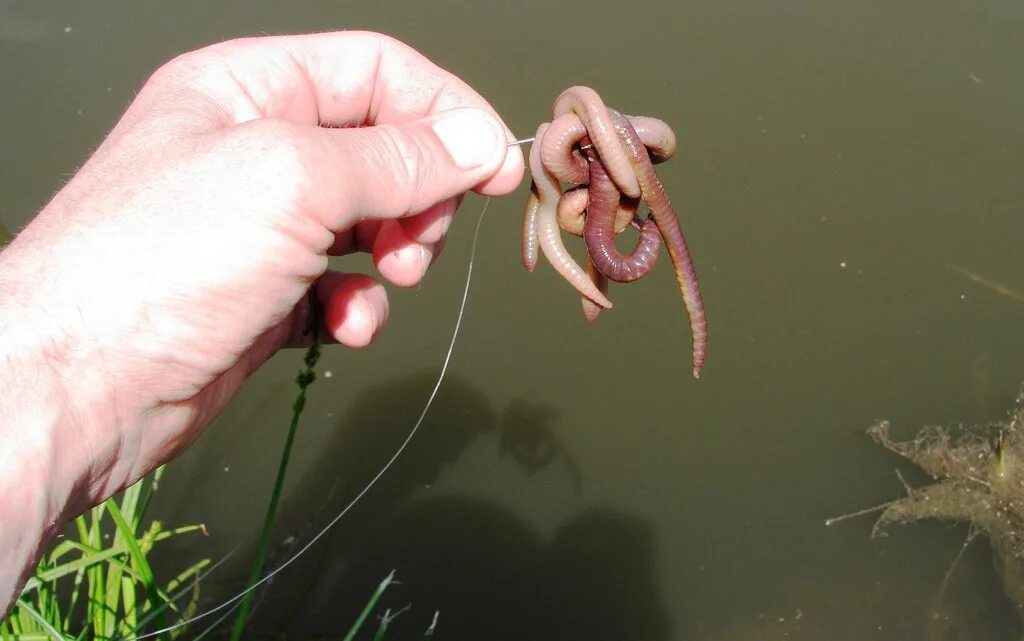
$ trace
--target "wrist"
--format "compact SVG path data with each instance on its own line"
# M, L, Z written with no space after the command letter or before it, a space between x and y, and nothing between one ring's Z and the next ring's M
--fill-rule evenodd
M0 465L12 471L2 483L24 487L30 481L40 509L52 521L75 514L105 497L104 452L111 458L116 450L118 424L110 386L104 383L102 360L73 321L78 315L72 307L56 290L60 278L32 259L32 247L16 242L0 255L0 418Z
M63 443L61 433L66 420L64 399L46 362L33 356L22 346L14 345L7 337L8 324L0 320L0 409L0 569L0 613L17 596L47 543L54 537L81 500L75 479L82 473L81 462L67 456L75 450Z

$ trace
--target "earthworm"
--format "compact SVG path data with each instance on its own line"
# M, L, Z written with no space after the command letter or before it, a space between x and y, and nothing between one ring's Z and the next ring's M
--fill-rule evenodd
M559 200L556 210L556 217L562 230L575 236L582 237L584 229L584 214L587 208L589 200L589 190L586 186L565 191Z
M535 141L533 145L539 145L542 163L560 182L581 185L586 183L589 178L588 162L576 151L585 139L589 141L586 127L580 117L571 113L554 118L550 124L544 139Z
M540 205L535 183L533 182L524 213L522 248L522 262L527 271L532 272L536 269L538 258L538 249L539 243L537 221L537 211Z
M589 200L589 186L582 186L564 192L558 203L556 210L556 215L559 225L564 232L583 238L585 214ZM642 227L636 223L636 215L640 204L639 199L623 197L618 201L618 209L614 218L614 230L616 234L620 233L632 223L638 230Z
M562 242L556 216L556 206L561 194L558 182L541 162L539 144L533 144L531 150L529 163L533 179L532 192L536 194L537 204L531 216L529 204L525 216L524 229L536 225L536 235L541 251L559 274L582 294L601 306L609 308L613 305L570 255ZM537 140L542 140L548 125L544 122L536 131ZM524 263L529 253L528 249L524 249Z
M541 148L541 158L543 163L559 181L579 185L585 184L590 177L586 159L573 151L579 146L585 146L590 139L587 126L577 113L567 113L554 118L549 127ZM664 162L674 155L677 145L674 132L665 122L653 117L641 116L626 116L651 155L654 163ZM620 158L624 158L621 153L616 153Z
M676 136L669 126L658 119L640 116L625 116L607 107L592 88L573 87L563 92L555 101L553 122L539 126L530 155L530 168L534 179L524 216L523 239L523 262L531 272L537 263L538 246L559 273L583 295L583 313L588 320L595 320L602 306L612 306L605 296L608 278L623 281L637 280L649 271L655 262L661 237L665 240L691 327L693 346L693 374L698 377L706 356L707 340L706 318L693 263L672 204L652 165L669 159L676 151ZM573 260L560 240L559 229L584 237L588 251L585 271ZM615 235L631 223L641 231L636 248L626 257L614 246ZM641 224L635 216L641 199L651 208L651 217ZM561 195L561 183L578 186Z
M651 117L626 115L625 117L633 127L646 149L653 164L658 164L671 158L677 150L677 142L675 134L671 127L662 120Z
M575 113L568 113L555 118L550 125L541 144L541 161L560 182L583 185L589 181L588 160L579 154L578 147L586 147L589 140L586 126ZM652 162L662 162L670 158L676 152L676 140L674 132L665 122L655 118L643 116L626 116L652 157ZM587 205L588 188L581 187L564 192L557 208L557 217L562 230L577 236L583 236L583 215ZM615 217L615 234L619 233L632 222L639 205L639 199L623 197Z
M608 288L608 280L606 276L596 269L592 261L589 254L586 259L586 270L587 274L602 293L607 294ZM586 320L591 322L595 321L600 313L602 308L585 296L581 296L581 301L583 314Z
M666 244L680 289L691 328L693 355L693 374L698 377L706 356L707 342L706 318L693 261L678 221L678 217L664 188L654 169L643 143L627 119L617 112L613 112L613 124L624 146L629 152L629 158L642 192L642 197L651 209L654 220ZM595 198L592 185L591 201L592 205ZM593 176L594 167L592 162L591 171Z
M588 87L574 86L562 92L553 104L553 113L554 117L573 112L586 124L588 133L609 174L623 193L634 198L640 196L640 186L621 147L607 108L597 92Z
M619 203L620 193L608 175L602 163L594 159L590 164L589 202L584 224L584 234L590 258L597 269L610 279L620 282L631 282L647 274L654 267L661 241L661 232L653 219L649 219L644 223L635 249L627 256L621 255L614 243L614 220Z

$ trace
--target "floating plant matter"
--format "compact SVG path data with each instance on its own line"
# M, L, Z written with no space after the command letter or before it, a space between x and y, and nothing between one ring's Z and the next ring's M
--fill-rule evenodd
M923 428L911 441L896 441L891 437L889 423L883 420L869 428L868 433L875 442L916 464L934 479L934 483L920 487L911 487L905 483L907 496L886 504L872 531L874 536L884 535L889 525L906 524L927 518L970 523L970 538L977 534L984 534L990 541L996 566L1006 594L1024 620L1024 388L1016 400L1015 407L1006 420L995 424L961 429L957 435L951 429L933 426ZM827 522L832 523L845 517L838 517Z

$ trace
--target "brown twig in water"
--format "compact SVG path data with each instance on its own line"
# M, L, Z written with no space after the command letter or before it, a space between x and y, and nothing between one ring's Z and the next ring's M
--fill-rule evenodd
M1024 302L1024 294L1000 283L988 279L969 269L956 265L951 265L950 269L958 273L973 282L989 289L1003 296L1020 302Z

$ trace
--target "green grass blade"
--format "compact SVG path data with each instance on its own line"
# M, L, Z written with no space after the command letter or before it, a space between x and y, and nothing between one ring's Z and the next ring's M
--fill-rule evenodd
M392 570L384 580L382 580L345 637L343 641L352 641L363 625L379 599L394 580L396 570Z
M49 637L41 637L44 638L50 638L56 641L65 641L63 634L49 623L44 616L34 609L31 604L24 600L19 598L17 602L17 606L33 618L38 625L42 627Z
M79 568L75 573L71 595L69 599L68 611L68 617L65 619L64 632L69 634L70 630L71 617L72 617L81 595L84 584L85 568Z
M439 611L435 610L434 616L431 623L428 627L424 634L424 640L428 640L433 638L434 633L436 629L439 617Z
M106 603L106 566L102 564L93 564L90 568L88 574L88 620L92 622L94 638L99 639L105 639L110 637L105 632L107 626L108 610ZM83 531L80 543L99 550L102 546L101 520L105 511L105 502L92 508L89 512L90 517L87 528Z
M134 532L124 518L116 504L112 502L108 507L110 514L116 525L119 534L127 546L132 563L132 568L137 572L150 607L155 608L160 605L158 598L158 590L152 570L145 555L141 551L135 538ZM134 603L134 594L130 597Z
M146 625L161 612L169 606L163 603L159 608L149 612L138 622L138 627L123 636L119 637L118 641L126 641L139 634ZM195 578L195 582L199 583L231 557L235 550L233 550L216 562ZM189 591L194 590L194 586L182 586L177 592L170 594L170 601L176 601L183 595ZM225 615L217 619L217 623L223 620L228 615ZM237 606L228 610L228 614L234 612ZM184 627L178 628L183 632L189 628ZM208 563L208 559L200 563Z
M158 489L160 481L165 471L165 466L159 466L152 474L140 493L137 509L138 521L134 524L137 530L143 517L147 511L152 497Z
M121 596L123 611L119 628L123 630L133 628L137 619L137 601L134 581L131 577L122 576Z
M77 550L77 542L72 539L66 539L54 547L52 551L46 557L51 565L56 565L59 559Z
M390 609L386 609L385 612L381 618L378 628L374 637L374 641L382 641L386 633L388 627L392 619Z
M383 615L381 616L377 631L374 637L374 641L382 641L386 633L388 628L392 622L405 612L411 608L411 604L409 604L396 612L392 613L390 609L387 609Z
M27 583L22 592L22 596L37 588L40 581L51 581L74 573L91 565L98 564L128 552L128 545L122 542L104 549L97 549L75 541L68 541L68 545L84 555L80 558L41 572ZM153 538L153 542L159 542L178 535L199 531L205 533L205 526L199 525L190 525L167 530L162 530Z
M129 528L133 536L136 535L138 528L135 522L137 517L136 510L141 489L143 482L138 482L124 490L120 504L118 509L125 522L129 524Z

